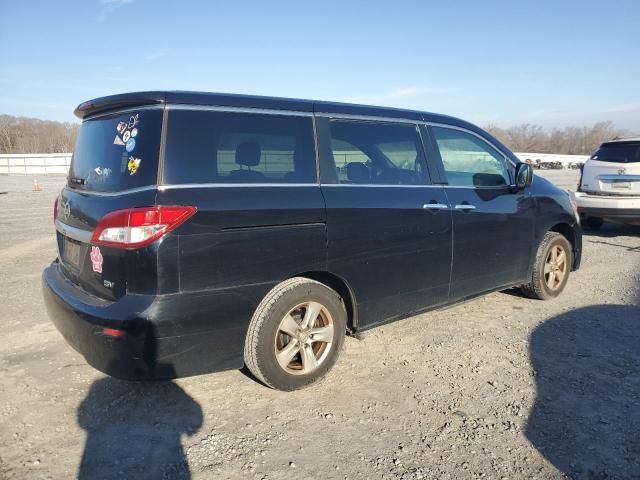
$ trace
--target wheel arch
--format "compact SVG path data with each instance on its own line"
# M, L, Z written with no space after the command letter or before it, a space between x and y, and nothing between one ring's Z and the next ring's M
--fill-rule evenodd
M573 226L565 222L560 222L550 227L548 230L549 231L558 233L565 237L569 242L572 248L573 258L572 270L575 270L577 268L576 263L579 262L580 254L578 242L577 233Z
M354 293L348 282L339 276L327 271L309 271L295 275L295 277L301 277L310 279L321 283L336 291L342 299L347 313L347 332L354 333L357 329L357 307L356 298Z

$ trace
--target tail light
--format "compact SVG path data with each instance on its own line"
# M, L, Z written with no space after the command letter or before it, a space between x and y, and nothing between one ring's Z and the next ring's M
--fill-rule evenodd
M59 200L59 196L56 198L54 203L53 216L54 226L57 219L58 209Z
M126 333L122 330L110 328L102 328L102 333L107 336L114 337L124 337Z
M111 212L103 217L94 231L92 238L92 244L127 249L135 249L145 247L177 227L193 215L197 209L191 206L153 206L155 207L133 208Z
M584 164L583 164L581 165L580 166L580 176L579 181L577 185L577 192L581 192L583 177Z

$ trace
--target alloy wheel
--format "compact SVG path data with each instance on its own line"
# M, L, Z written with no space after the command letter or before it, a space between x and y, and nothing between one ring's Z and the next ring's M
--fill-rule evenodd
M328 356L332 346L334 335L334 322L327 308L318 302L309 301L296 306L285 315L279 325L275 340L275 353L277 361L281 368L289 374L298 375L308 374L319 368Z
M553 245L547 255L544 267L544 275L546 286L551 290L556 290L562 285L567 272L567 255L563 247L559 245Z

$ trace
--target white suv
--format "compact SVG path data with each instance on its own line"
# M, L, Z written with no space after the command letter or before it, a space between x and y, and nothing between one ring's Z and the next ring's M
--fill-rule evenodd
M578 189L574 196L580 214L585 224L589 227L596 230L600 228L604 221L640 225L640 138L631 138L611 141L602 144L593 154L583 167Z

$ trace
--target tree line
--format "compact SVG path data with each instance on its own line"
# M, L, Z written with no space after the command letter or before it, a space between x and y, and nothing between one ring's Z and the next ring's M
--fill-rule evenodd
M22 153L26 154L35 153L72 153L80 125L76 123L50 121L24 117L17 117L9 115L0 115L0 154Z
M546 129L539 125L526 123L502 129L494 124L483 127L515 152L525 152L567 154L589 154L603 141L629 136L629 132L618 128L610 120L583 127L568 126L561 128ZM72 152L80 126L76 123L50 121L7 115L0 115L0 153L63 153Z
M504 129L490 124L484 128L515 152L590 155L602 142L614 139L628 137L630 132L617 128L610 120L583 127L568 126L561 128L546 129L539 125L525 123Z

